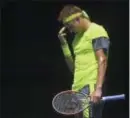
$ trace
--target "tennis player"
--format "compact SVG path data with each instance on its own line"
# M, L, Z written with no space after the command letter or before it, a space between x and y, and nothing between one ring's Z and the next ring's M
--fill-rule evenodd
M103 105L101 105L100 100L102 96L102 89L104 81L107 65L108 53L110 42L109 37L107 32L102 25L100 25L91 21L90 18L87 13L80 8L74 5L68 5L64 6L59 15L58 20L59 22L63 23L63 28L59 31L58 36L60 40L62 49L65 56L65 59L70 69L74 76L73 84L72 86L72 90L83 92L90 95L92 103L90 109L86 109L81 117L80 115L79 118L101 118L102 116L102 111ZM70 48L66 39L66 29L75 34L72 44L72 45L74 56L72 56L72 54L70 50Z

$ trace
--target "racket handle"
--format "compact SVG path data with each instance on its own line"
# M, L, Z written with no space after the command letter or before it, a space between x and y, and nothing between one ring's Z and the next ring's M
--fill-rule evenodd
M123 94L119 95L116 95L103 97L102 98L103 101L114 100L118 100L125 99L125 95Z

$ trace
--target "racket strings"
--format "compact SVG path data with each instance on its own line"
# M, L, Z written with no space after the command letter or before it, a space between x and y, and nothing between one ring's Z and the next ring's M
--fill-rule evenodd
M64 93L59 95L55 98L55 102L54 100L53 103L55 107L57 110L58 111L62 113L66 113L70 114L72 113L76 113L80 111L85 108L86 104L87 105L86 103L89 101L85 98L87 97L82 94L78 93L71 94L73 93L66 93L66 94Z

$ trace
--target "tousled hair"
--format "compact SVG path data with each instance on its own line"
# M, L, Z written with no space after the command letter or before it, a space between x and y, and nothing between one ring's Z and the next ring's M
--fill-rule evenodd
M64 6L62 10L60 12L58 19L59 22L61 22L67 17L75 13L82 12L82 9L74 5L70 5L72 4Z

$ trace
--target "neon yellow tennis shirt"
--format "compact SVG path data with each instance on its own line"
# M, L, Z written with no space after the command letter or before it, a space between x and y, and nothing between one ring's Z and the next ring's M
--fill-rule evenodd
M84 86L88 84L90 85L95 84L97 80L98 68L98 62L97 62L94 49L93 50L92 40L96 38L103 37L109 38L107 33L105 29L102 26L95 23L91 23L90 27L83 33L76 34L72 45L75 56L75 60L74 63L75 67L74 74L74 78L73 82L72 89L77 91L84 87ZM64 45L63 50L63 51L66 56L71 56L71 54L66 44L66 48ZM93 91L91 88L90 86L90 90Z

